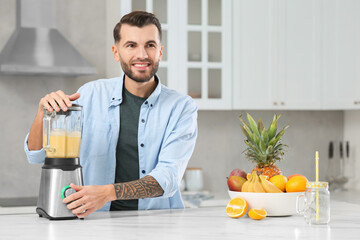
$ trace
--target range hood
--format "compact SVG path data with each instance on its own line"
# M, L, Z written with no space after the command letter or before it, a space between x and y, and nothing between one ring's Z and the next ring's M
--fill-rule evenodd
M96 70L64 37L56 28L56 21L55 0L17 0L16 13L16 29L4 47L0 54L0 72L4 74L21 75L33 75L68 76L68 77L95 74Z

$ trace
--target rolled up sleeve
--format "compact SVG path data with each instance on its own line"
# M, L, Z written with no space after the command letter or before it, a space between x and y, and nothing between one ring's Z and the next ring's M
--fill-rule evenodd
M193 152L197 136L197 112L198 108L193 100L189 98L190 100L185 105L180 115L175 122L176 122L172 127L172 129L164 139L161 150L159 154L158 163L155 169L149 174L155 178L164 191L163 195L159 197L166 198L171 197L179 190L179 186L189 160Z
M46 156L45 151L43 148L39 150L29 150L28 145L28 138L29 134L27 134L25 138L24 144L24 148L27 158L29 162L29 163L34 164L41 164L43 163Z

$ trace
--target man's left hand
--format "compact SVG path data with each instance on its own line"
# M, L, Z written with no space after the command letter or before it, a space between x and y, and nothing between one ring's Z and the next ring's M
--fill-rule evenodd
M115 193L113 185L109 185L97 186L93 185L85 186L79 186L74 184L70 184L70 187L74 189L76 192L67 197L63 201L64 203L68 203L67 208L72 210L72 213L76 215L79 218L84 218L93 212L99 209L104 206L106 202L113 200L112 197Z

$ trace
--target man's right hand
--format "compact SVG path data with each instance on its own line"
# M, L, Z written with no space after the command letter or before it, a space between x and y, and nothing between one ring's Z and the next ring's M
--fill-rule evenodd
M58 91L50 93L43 97L40 101L39 105L39 109L41 112L44 107L49 111L51 112L55 110L57 112L58 112L62 109L63 111L67 111L68 107L71 107L72 105L71 101L73 101L79 98L80 97L80 93L75 93L71 95L66 95L63 91L59 90Z
M42 142L43 132L42 134L43 126L43 108L45 108L50 112L54 111L59 112L61 108L63 111L67 111L68 107L72 107L72 102L80 97L80 93L75 93L71 95L66 95L63 91L59 90L51 93L45 96L40 100L39 105L38 111L29 133L28 142L28 150L40 150L42 147Z

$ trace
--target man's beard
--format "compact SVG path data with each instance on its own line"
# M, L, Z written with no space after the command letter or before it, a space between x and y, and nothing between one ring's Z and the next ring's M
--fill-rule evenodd
M120 60L121 66L125 74L126 75L133 80L137 82L148 82L155 74L158 70L159 65L159 61L154 64L154 62L153 61L149 59L147 59L140 61L135 61L138 62L142 62L149 63L152 68L151 72L149 74L142 77L138 77L134 74L129 65L124 62Z

